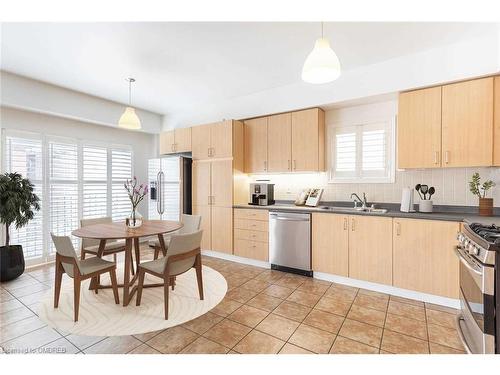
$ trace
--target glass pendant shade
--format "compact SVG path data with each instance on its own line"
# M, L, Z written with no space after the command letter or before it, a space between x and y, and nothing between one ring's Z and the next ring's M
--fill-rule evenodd
M126 107L125 111L124 112L121 116L118 123L119 127L125 128L126 129L130 129L134 130L141 129L141 124L140 120L135 112L135 109L131 107Z
M309 83L318 84L326 83L334 81L340 76L341 70L339 59L335 53L331 48L329 42L326 38L318 38L316 41L313 49L306 59L302 71L302 80Z

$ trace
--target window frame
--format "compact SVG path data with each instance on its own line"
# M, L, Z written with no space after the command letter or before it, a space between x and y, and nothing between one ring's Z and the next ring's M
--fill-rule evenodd
M328 184L344 184L355 183L359 184L380 183L395 183L395 178L396 164L395 160L396 154L396 116L376 118L368 121L349 121L332 123L327 125L327 154ZM370 176L370 172L362 174L362 133L361 128L373 126L378 124L385 124L385 128L388 132L387 137L386 155L387 163L386 176ZM353 174L346 173L344 176L335 173L336 143L335 136L341 131L350 132L349 131L356 131L356 168Z

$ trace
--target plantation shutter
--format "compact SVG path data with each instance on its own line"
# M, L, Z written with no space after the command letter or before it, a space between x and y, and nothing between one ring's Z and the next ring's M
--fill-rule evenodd
M131 211L131 203L124 187L125 180L132 178L132 154L131 150L121 149L112 149L111 152L112 187L112 216L113 220L123 220L128 217Z
M83 148L83 218L97 218L107 216L107 182L108 152L105 147L85 146Z

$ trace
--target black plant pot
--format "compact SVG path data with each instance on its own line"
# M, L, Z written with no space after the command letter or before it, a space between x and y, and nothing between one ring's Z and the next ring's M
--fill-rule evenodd
M25 263L22 246L20 245L11 245L9 246L0 246L0 280L1 282L12 280L20 276L24 272L25 268Z

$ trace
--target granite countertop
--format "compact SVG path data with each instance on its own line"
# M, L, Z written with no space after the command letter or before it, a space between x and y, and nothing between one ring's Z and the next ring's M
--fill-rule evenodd
M460 222L464 221L471 222L477 222L488 225L494 224L500 226L500 215L490 216L492 217L478 216L476 207L454 206L435 206L433 213L407 212L403 212L399 211L399 205L395 204L377 204L377 207L384 208L389 211L385 213L371 212L355 212L357 211L347 212L342 210L328 209L320 208L325 206L334 207L352 207L351 202L321 202L318 207L296 206L290 202L276 202L276 204L266 206L242 205L234 205L233 208L277 210L305 212L318 212L338 214L361 215L388 217L410 218L431 220L454 221Z

